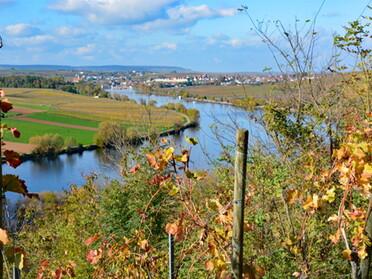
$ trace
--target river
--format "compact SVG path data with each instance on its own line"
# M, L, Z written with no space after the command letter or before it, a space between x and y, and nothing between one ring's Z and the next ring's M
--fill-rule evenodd
M235 144L235 130L239 128L247 128L250 132L250 137L255 136L262 135L263 131L248 120L248 114L244 111L229 105L213 103L198 102L185 100L178 97L141 94L133 90L114 90L109 93L114 93L125 94L130 98L134 99L139 103L141 98L147 101L151 100L155 100L158 106L171 102L176 103L181 102L187 108L194 108L200 111L200 126L197 128L191 128L187 129L180 134L172 136L173 141L180 146L188 145L185 141L185 136L196 138L200 143L192 148L191 157L191 168L196 169L211 169L211 162L219 156L222 150L221 143L226 146ZM107 158L102 150L96 150L92 151L86 151L81 154L61 155L54 159L43 158L35 161L26 161L15 170L4 163L3 170L4 174L9 173L16 174L25 181L30 192L54 191L61 191L65 189L69 189L71 184L83 185L85 180L83 176L88 175L92 172L104 175L111 178L120 178L118 171L114 164L108 163ZM11 199L16 198L12 193L8 193L7 197Z

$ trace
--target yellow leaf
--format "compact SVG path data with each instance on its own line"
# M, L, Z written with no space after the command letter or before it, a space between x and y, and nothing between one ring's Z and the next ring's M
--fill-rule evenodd
M6 230L0 229L0 242L3 244L8 244L9 242L9 240Z
M352 251L350 249L346 249L342 252L344 259L349 260L351 260L351 255Z
M338 215L335 214L333 215L327 219L329 220L327 221L333 222L337 222L338 220Z
M207 208L208 208L216 212L219 212L219 209L223 207L222 206L217 199L211 199L207 201Z
M341 235L340 229L338 229L336 233L336 235L330 235L329 238L335 245L339 240Z
M365 259L368 255L368 254L365 250L365 246L364 249L360 249L358 252L358 257L361 259Z
M354 151L353 154L359 159L361 159L366 156L366 155L361 148L357 147Z
M186 142L187 142L194 145L198 144L198 140L194 138L189 138L186 136L185 135Z
M286 203L289 204L293 204L295 202L295 198L296 198L298 194L298 190L290 190L288 191L287 192L287 196Z
M327 190L327 191L326 195L323 195L322 200L324 200L330 202L330 203L334 201L335 199L335 189L333 186L331 189Z
M169 195L173 196L174 195L177 193L178 193L179 190L178 187L177 188L174 184L173 187L171 191L170 190Z
M308 195L307 199L304 204L303 207L305 210L309 210L313 205L313 200L311 196L312 195Z
M206 270L209 271L213 271L214 269L214 263L212 259L210 259L206 261L205 266Z
M185 153L182 157L180 161L183 162L187 162L189 157L188 153Z
M168 155L171 154L175 153L174 152L174 148L173 147L169 147L169 148L164 150L164 153Z

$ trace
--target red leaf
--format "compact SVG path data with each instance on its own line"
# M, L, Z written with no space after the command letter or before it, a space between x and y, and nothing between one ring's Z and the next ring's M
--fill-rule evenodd
M62 270L63 269L59 268L55 271L56 277L55 275L55 279L62 279L63 273L62 275Z
M140 165L135 165L137 166L132 167L129 172L132 173L134 173L140 169Z
M96 241L96 240L102 236L102 234L96 234L92 237L91 237L84 241L85 245L89 246L91 244Z
M94 264L97 263L102 256L101 249L97 249L99 250L88 250L87 254L86 259L90 264Z
M74 274L74 269L72 267L68 266L65 270L65 273L71 278L76 277L75 272ZM76 264L75 265L76 267Z
M44 259L46 260L42 260L40 264L40 266L44 267L48 266L48 260Z
M6 162L9 163L7 164L13 167L13 168L17 168L18 166L22 164L22 162L18 153L13 151L14 150L5 150L3 154L4 154Z
M12 135L16 138L19 138L20 136L20 132L16 129L18 128L12 127L8 129L14 134Z
M154 175L152 180L147 182L148 185L160 185L161 182L170 178L170 174L166 175Z
M138 210L137 208L136 212L140 214L142 217L145 222L147 219L147 217L144 211L142 210Z
M5 99L0 101L1 105L1 110L5 113L12 109L13 108L11 103L8 102L8 99Z

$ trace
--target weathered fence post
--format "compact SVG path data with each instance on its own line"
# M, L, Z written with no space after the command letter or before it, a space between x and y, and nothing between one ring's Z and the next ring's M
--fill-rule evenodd
M18 267L13 267L13 278L11 279L21 279L21 273L20 269L16 268Z
M233 275L235 279L241 279L243 274L243 241L244 209L245 193L246 175L247 161L248 139L248 131L244 129L236 131L236 146L235 169L234 197L233 222L232 250L232 256L231 258Z
M169 235L169 279L174 279L175 272L174 271L174 235L170 234Z

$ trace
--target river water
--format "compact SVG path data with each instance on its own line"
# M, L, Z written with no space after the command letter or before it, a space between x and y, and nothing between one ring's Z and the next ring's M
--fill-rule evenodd
M158 106L171 102L176 103L181 102L187 108L194 108L200 111L200 126L197 128L191 128L187 129L180 134L170 137L178 146L190 146L185 141L185 136L196 138L200 143L192 148L191 157L191 168L196 169L211 169L211 162L217 158L223 150L221 143L226 146L230 145L234 146L236 129L242 128L249 129L250 135L259 136L264 132L254 125L253 121L248 121L249 117L247 113L230 105L199 102L184 100L177 97L152 95L141 94L133 90L114 90L109 93L117 93L126 95L130 98L134 99L139 103L141 98L147 101L151 100L155 100ZM65 189L69 189L72 183L79 186L84 184L84 175L88 175L92 172L99 174L103 174L111 178L119 178L118 171L114 164L108 162L107 157L102 150L96 150L92 151L86 151L81 154L61 155L54 159L43 158L35 161L26 161L15 170L4 163L3 170L4 174L9 173L19 175L21 179L25 180L29 191L31 192L54 191L61 191ZM13 194L7 194L7 198L14 199Z

